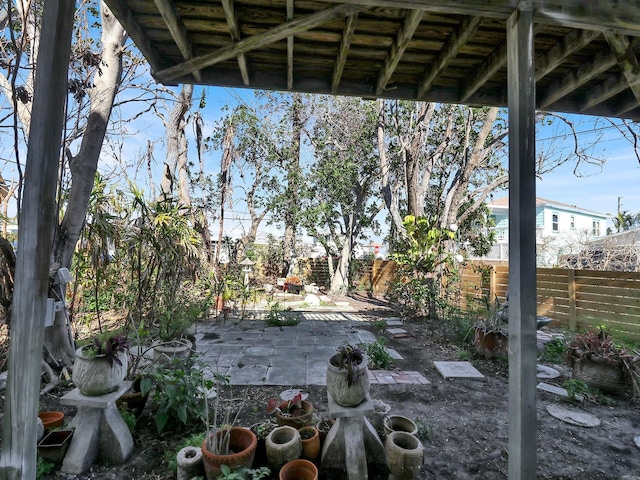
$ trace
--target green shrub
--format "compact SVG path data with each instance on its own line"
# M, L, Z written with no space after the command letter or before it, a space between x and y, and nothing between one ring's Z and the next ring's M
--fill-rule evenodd
M388 342L383 336L374 342L369 344L360 343L359 348L365 353L369 360L369 369L388 369L393 362L393 359L385 347Z

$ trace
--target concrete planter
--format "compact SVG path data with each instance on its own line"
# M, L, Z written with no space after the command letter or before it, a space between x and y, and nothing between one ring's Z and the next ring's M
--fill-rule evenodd
M391 473L389 478L395 480L409 480L417 477L424 458L424 451L421 442L415 437L409 433L396 431L391 433L386 439L385 448L387 459L388 467Z
M285 464L300 457L302 450L301 438L299 433L294 427L288 426L282 426L275 429L267 436L266 443L266 453L269 466L275 470L279 469Z
M326 383L327 391L335 402L342 406L349 407L358 405L366 399L369 393L370 383L368 372L368 365L366 356L363 356L363 361L358 365L354 366L354 383L351 385L348 384L346 369L341 369L335 365L336 362L332 361L336 356L329 358L327 366Z
M72 381L82 394L90 396L98 396L107 394L117 390L126 376L128 363L128 355L122 351L116 355L122 364L120 365L115 361L111 366L104 355L100 355L93 357L86 356L82 348L76 349L76 357L73 368Z
M160 342L154 345L153 357L156 362L164 364L170 364L175 358L184 359L189 358L194 344L190 341L185 339L176 340L165 342Z

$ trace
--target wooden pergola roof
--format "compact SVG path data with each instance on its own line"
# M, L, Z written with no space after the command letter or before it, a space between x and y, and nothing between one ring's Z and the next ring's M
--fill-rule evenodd
M105 0L151 65L154 78L165 84L190 83L236 87L420 100L477 105L507 106L507 72L506 21L520 2L513 0L236 0ZM638 0L533 0L536 101L537 109L640 119L640 69L637 58L640 48L640 10Z

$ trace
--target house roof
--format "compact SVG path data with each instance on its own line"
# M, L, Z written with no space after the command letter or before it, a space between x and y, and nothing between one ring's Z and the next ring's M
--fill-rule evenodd
M606 219L609 215L582 208L577 206L538 197L536 197L536 207L542 207L559 208L578 212L594 216L598 216ZM509 197L501 197L501 198L494 200L489 203L489 207L496 207L508 209L509 205Z
M189 83L263 89L325 93L484 105L507 106L507 71L506 22L521 2L517 0L236 0L105 0L151 65L154 78L166 84ZM640 11L637 0L596 1L590 0L529 0L533 8L536 76L536 105L537 109L640 119L640 70L637 59L640 49Z

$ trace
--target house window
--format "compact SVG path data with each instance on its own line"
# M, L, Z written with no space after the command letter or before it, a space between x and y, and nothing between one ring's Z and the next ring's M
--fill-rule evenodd
M575 229L575 216L572 215L570 218L570 227L571 229Z
M600 221L594 220L593 219L592 226L592 234L597 237L600 236Z
M553 215L552 213L552 231L556 232L559 230L558 221L558 214L554 213Z

